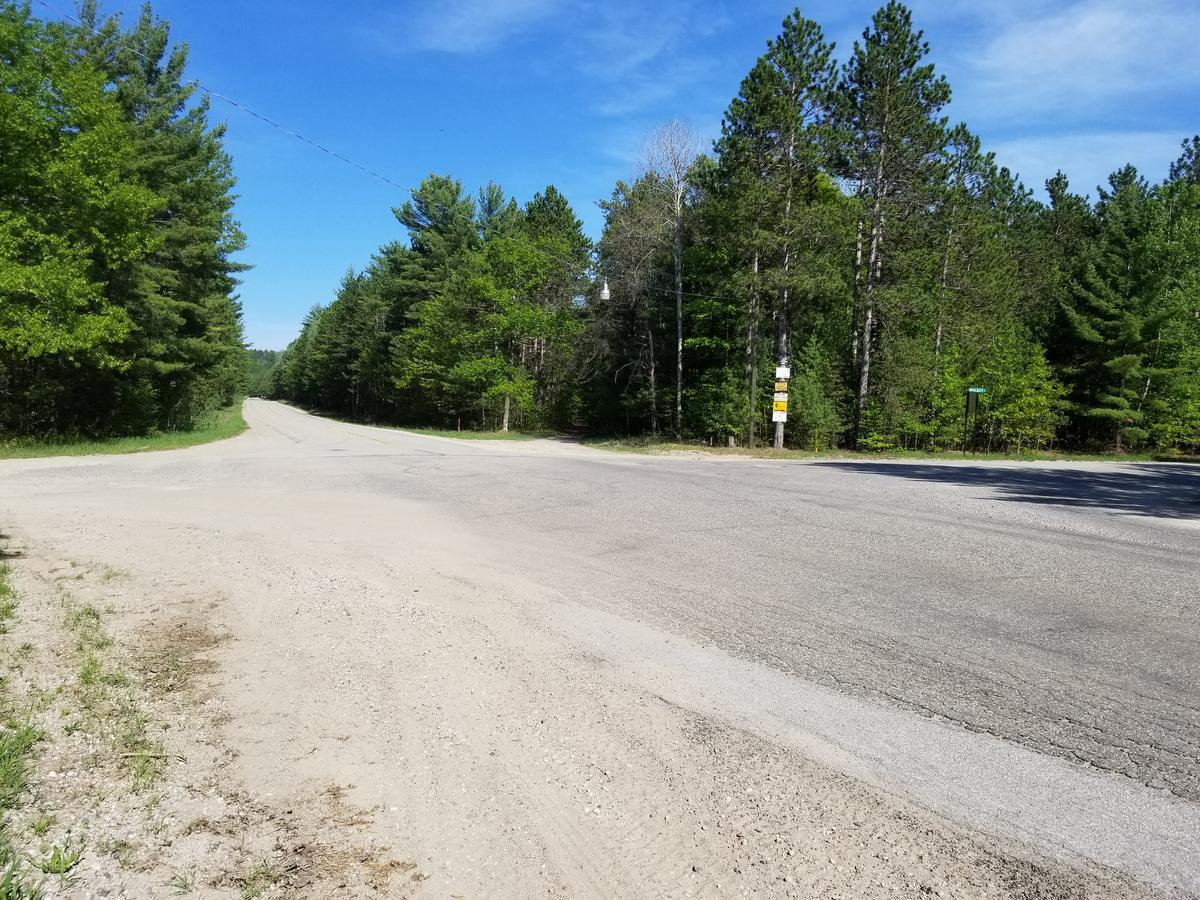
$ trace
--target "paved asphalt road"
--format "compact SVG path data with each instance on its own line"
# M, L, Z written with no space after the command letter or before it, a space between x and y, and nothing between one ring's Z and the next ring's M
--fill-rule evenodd
M663 696L802 747L841 768L985 830L1039 841L1060 828L1061 848L1190 892L1200 881L1200 649L1200 469L1182 464L1045 464L837 461L807 463L612 454L556 442L457 442L334 423L261 401L248 402L251 436L193 451L106 463L95 459L0 463L0 481L23 499L8 504L0 489L0 511L19 519L40 492L81 492L102 482L116 494L199 467L209 481L279 482L303 492L344 492L402 499L457 523L464 570L504 569L580 608L559 627L657 685ZM639 638L641 626L724 654L718 664ZM795 705L822 710L804 724L790 720ZM688 673L700 671L721 689L700 691Z

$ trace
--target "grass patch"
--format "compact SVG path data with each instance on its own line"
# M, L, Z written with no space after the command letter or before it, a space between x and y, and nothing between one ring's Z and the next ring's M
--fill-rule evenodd
M229 407L216 411L196 428L189 431L164 432L151 435L94 440L76 440L70 439L43 441L20 439L0 441L0 459L10 459L107 454L123 454L178 449L230 438L242 433L246 428L240 402Z
M65 624L74 632L78 662L77 680L80 686L80 700L87 722L84 727L91 732L111 734L114 752L128 774L133 791L143 791L160 779L166 769L166 755L161 744L148 736L147 720L137 700L137 687L126 672L108 665L105 653L114 643L103 627L102 613L92 605L76 605L72 603L66 609Z
M45 836L54 824L56 820L53 815L42 814L30 821L29 828L35 836L40 838Z
M0 559L0 635L6 634L8 630L8 622L15 617L16 609L16 597L10 583L11 569L7 563Z
M556 433L548 430L530 431L511 430L506 432L499 430L482 430L426 427L402 425L386 422L358 420L289 401L275 401L318 417L348 424L399 431L428 436L468 440L526 441L554 437Z
M29 721L21 721L14 717L11 707L12 701L5 691L5 681L0 678L0 713L4 717L0 721L0 897L4 900L36 900L44 895L40 884L25 870L21 856L13 846L8 830L9 813L16 808L18 800L28 784L29 759L40 736L39 732ZM5 633L2 620L11 618L15 613L17 599L10 582L11 571L6 563L0 562L0 634Z
M283 873L279 867L264 858L263 860L247 872L241 880L241 897L245 900L253 900L260 897L270 888L280 883Z
M421 435L467 440L528 441L554 436L552 432L485 431L421 428L398 427L394 430L399 430Z
M49 854L37 862L37 867L47 874L56 875L62 877L66 876L76 868L83 856L83 847L73 845L69 842L63 846L54 846Z
M30 724L10 719L0 726L0 815L15 807L18 798L27 785L28 769L28 758L40 736L38 730Z
M168 883L169 887L173 888L176 895L184 895L192 893L196 886L196 875L194 870L189 872L174 872L171 877Z
M653 455L669 455L683 453L701 453L705 455L765 459L810 460L850 460L857 461L880 460L979 461L1063 461L1142 462L1177 458L1146 453L1117 455L1110 454L1060 453L1055 452L989 453L982 452L963 454L959 451L938 451L898 450L871 452L840 449L835 450L815 451L787 448L778 451L771 447L711 447L705 444L666 441L635 437L631 438L585 438L583 443L588 446L609 451Z

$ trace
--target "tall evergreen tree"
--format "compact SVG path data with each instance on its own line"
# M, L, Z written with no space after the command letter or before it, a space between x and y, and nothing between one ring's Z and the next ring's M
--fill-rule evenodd
M1141 425L1145 415L1143 407L1155 371L1148 348L1169 312L1157 307L1156 271L1147 256L1147 239L1151 226L1150 189L1132 166L1127 166L1110 176L1108 190L1101 189L1096 211L1098 235L1072 285L1071 297L1064 309L1074 343L1067 372L1073 383L1071 403L1079 438L1112 446L1119 451L1126 445L1139 443L1148 435Z
M910 10L894 0L878 11L844 67L838 93L838 119L843 147L840 173L854 185L859 207L854 277L856 313L852 355L856 365L855 438L871 393L872 363L878 338L883 296L897 280L897 270L890 263L911 239L914 223L928 207L943 176L943 156L948 140L947 123L941 112L950 99L949 85L925 60L930 49L921 32L914 30Z
M95 0L86 0L80 8L80 26L72 30L76 44L104 73L123 112L133 151L126 159L127 174L157 193L164 203L155 221L156 241L152 253L106 272L107 296L127 310L134 325L122 350L132 365L112 387L117 416L129 415L139 427L186 427L215 406L229 403L242 388L245 374L240 305L234 295L237 274L246 267L233 259L246 239L232 217L234 180L230 158L223 148L224 125L210 126L208 97L196 97L196 84L184 80L188 51L186 44L171 44L168 24L144 6L135 25L125 32L117 18L100 19ZM144 419L122 402L121 395L152 394L155 404Z
M832 45L825 41L820 26L794 12L784 20L780 35L768 43L768 48L742 84L725 117L717 149L722 158L725 186L716 193L737 196L751 235L746 365L751 408L755 403L760 289L766 288L774 298L775 355L778 365L788 365L796 299L819 305L836 286L837 268L829 239L837 234L837 209L829 179L823 175L826 152L826 124L835 76ZM783 423L775 423L775 445L783 446Z

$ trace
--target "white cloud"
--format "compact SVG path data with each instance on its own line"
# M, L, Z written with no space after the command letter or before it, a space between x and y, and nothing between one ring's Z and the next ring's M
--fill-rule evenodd
M1027 9L1002 11L994 6L978 24L993 31L983 49L963 59L968 77L958 82L971 107L997 119L1045 115L1066 116L1093 114L1103 108L1115 108L1134 99L1200 83L1200 66L1195 65L1194 36L1200 32L1200 5L1156 0L1133 3L1123 0L1079 0L1071 5L1038 15Z
M990 144L988 148L995 151L997 162L1020 174L1026 185L1041 193L1045 182L1060 168L1068 175L1073 192L1095 196L1097 186L1106 186L1108 175L1129 162L1134 164L1145 178L1152 183L1162 180L1166 175L1170 162L1178 157L1181 135L1174 132L1146 131L1125 132L1091 132L1014 138Z
M693 52L696 38L707 38L728 25L730 19L719 13L704 13L687 0L662 0L653 4L632 0L450 0L386 16L367 30L357 29L368 41L390 52L428 51L467 55L498 50L535 28L549 26L553 30L539 37L540 52L529 62L543 70L582 79L591 93L590 108L603 117L627 117L669 102L713 70L712 61Z
M696 38L709 38L729 23L721 14L705 13L687 0L663 0L657 3L615 2L586 2L581 8L578 42L574 46L573 66L595 85L594 111L601 116L623 118L666 105L712 73L714 67L710 58L695 51Z
M564 5L562 0L435 0L423 4L419 11L408 9L385 20L373 33L376 42L392 50L422 50L461 54L469 54L494 49L522 31L554 14Z

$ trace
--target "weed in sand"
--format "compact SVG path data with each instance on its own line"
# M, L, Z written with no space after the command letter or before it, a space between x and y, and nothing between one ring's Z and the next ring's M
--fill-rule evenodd
M40 838L45 836L56 821L54 816L46 814L41 814L29 822L29 827L35 836Z
M26 788L28 756L41 734L32 724L10 721L0 725L0 814L14 807L18 796Z
M114 840L103 840L97 844L97 850L101 853L115 859L122 868L127 869L133 868L136 858L136 851L134 846L124 839L116 839Z
M196 875L194 870L188 873L180 872L173 872L172 876L167 885L173 888L176 895L184 895L189 894L195 889L196 883Z
M135 791L142 791L157 781L165 771L166 757L162 745L147 736L147 721L137 702L136 686L124 671L106 667L103 652L113 645L104 628L100 611L90 605L76 605L67 600L66 624L75 631L80 659L78 678L81 687L80 700L85 712L85 720L108 720L106 728L116 735L115 748L117 755L130 774L132 786Z
M6 634L8 630L7 622L15 617L16 607L16 597L10 583L10 577L11 569L7 563L0 562L0 634Z
M86 687L93 687L101 683L103 673L101 661L96 653L87 653L79 669L78 678L81 684Z
M55 845L48 856L34 863L40 870L49 875L55 875L59 877L61 883L65 885L72 877L73 870L78 866L83 856L83 846L74 847L69 839L61 846Z
M28 759L36 742L40 739L40 732L30 723L8 718L0 722L0 900L39 900L43 895L41 885L30 878L24 870L21 858L12 844L7 829L10 813L28 782ZM10 581L11 570L7 563L0 561L0 634L8 634L6 622L15 616L17 598ZM7 683L0 679L0 707L7 712L10 708L10 698L2 694Z
M108 583L119 578L125 577L126 573L118 568L108 565L104 565L101 570L101 579L102 583Z
M117 744L121 757L130 773L133 789L139 792L153 785L165 772L167 755L162 745L147 735L147 721L145 716L130 700L117 705L117 714L119 721Z
M261 862L249 871L242 880L242 900L254 900L264 894L267 889L277 884L281 881L283 873L279 867L264 858Z

